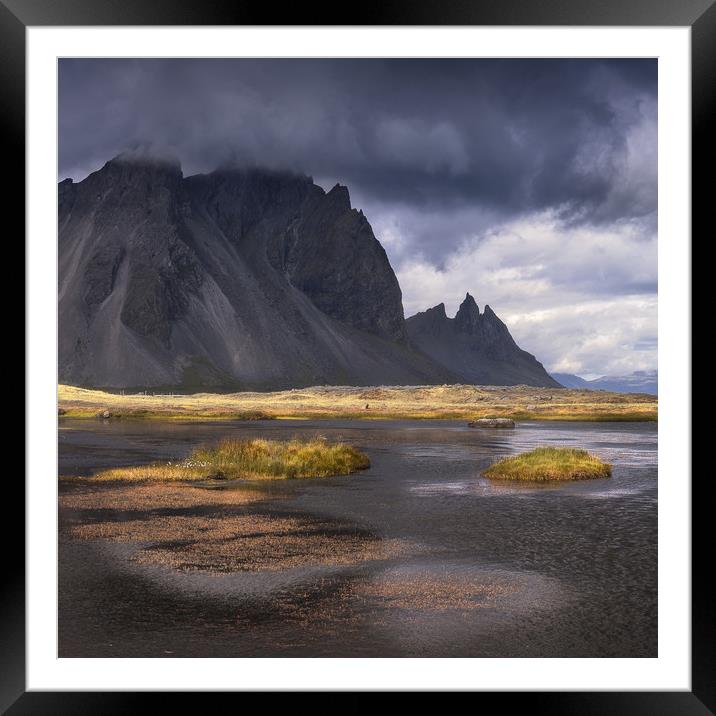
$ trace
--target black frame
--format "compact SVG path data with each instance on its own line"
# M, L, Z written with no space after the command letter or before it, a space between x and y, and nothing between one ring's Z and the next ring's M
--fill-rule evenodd
M701 176L701 182L692 181L692 221L695 227L711 220L712 186L705 180L714 173L707 148L712 128L709 121L716 113L716 0L507 0L476 2L465 0L385 0L372 6L360 5L360 17L341 15L342 5L325 6L312 15L306 5L291 4L287 8L217 0L81 0L0 0L0 125L6 176L13 178L3 193L5 214L14 217L15 233L7 232L8 240L19 245L18 235L24 233L25 147L25 30L27 26L82 25L270 25L279 16L286 25L505 25L690 26L692 31L692 144L699 149L692 154L692 177ZM702 714L716 714L716 611L709 587L712 534L709 522L709 473L703 483L692 481L692 692L482 693L473 695L482 707L497 696L503 706L550 714ZM167 707L167 697L180 696L183 707L206 707L206 695L176 694L25 692L25 551L6 549L0 607L0 709L8 714L121 713ZM10 493L5 505L16 514L24 500L23 487L11 472L4 488ZM16 544L19 531L16 523L3 518L7 546ZM352 701L354 711L365 703L366 695Z

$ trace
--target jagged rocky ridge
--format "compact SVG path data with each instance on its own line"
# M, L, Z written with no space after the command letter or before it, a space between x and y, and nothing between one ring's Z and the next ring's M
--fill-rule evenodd
M487 304L482 314L472 295L468 293L454 318L447 317L443 303L409 318L406 322L409 337L413 345L436 362L461 376L465 382L477 384L508 385L524 384L547 387L562 387L546 371L540 362L532 355L518 347L505 325Z
M77 184L68 179L59 183L59 377L62 382L99 387L204 387L246 389L275 389L323 384L423 384L471 382L473 372L457 370L448 362L437 360L412 337L415 319L405 322L400 287L386 255L362 212L352 209L347 188L339 185L327 193L306 176L258 169L223 168L206 175L183 177L179 163L123 153ZM503 374L515 383L550 384L533 380L534 370L521 376L517 365ZM500 377L493 369L475 373Z

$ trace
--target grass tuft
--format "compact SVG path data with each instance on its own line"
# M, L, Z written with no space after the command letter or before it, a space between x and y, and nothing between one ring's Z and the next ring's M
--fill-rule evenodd
M611 465L584 450L571 448L539 447L529 452L503 459L492 465L482 473L487 477L497 479L544 482L549 481L581 480L610 477L611 473Z
M156 480L160 481L226 479L282 479L336 476L349 474L371 466L368 457L352 446L342 443L329 443L324 437L307 440L295 439L288 441L278 441L262 439L244 440L225 439L216 445L197 448L183 461L107 469L95 475L96 479L130 481Z

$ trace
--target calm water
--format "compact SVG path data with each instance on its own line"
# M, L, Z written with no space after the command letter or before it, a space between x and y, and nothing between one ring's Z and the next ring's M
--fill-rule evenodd
M165 567L138 566L127 559L133 545L104 542L61 542L60 547L60 656L526 656L657 656L657 425L653 423L522 423L514 430L472 430L460 422L349 421L182 424L151 422L95 422L63 420L59 432L60 474L89 474L99 468L183 457L197 444L229 436L283 438L303 434L346 439L370 454L372 468L355 476L264 484L268 499L258 504L262 513L330 518L383 538L399 538L417 546L417 550L388 561L333 568L304 568L276 573L214 575L176 573ZM493 485L479 474L496 457L549 444L586 448L614 464L613 478L555 486ZM377 601L348 599L346 585L418 584L432 580L459 585L463 581L492 581L515 586L512 593L488 608L467 610L380 605Z

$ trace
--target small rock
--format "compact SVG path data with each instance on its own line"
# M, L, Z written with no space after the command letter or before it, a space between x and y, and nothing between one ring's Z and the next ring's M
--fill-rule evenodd
M58 407L58 416L61 416L66 414L66 410L62 408Z
M468 427L506 428L514 428L515 424L514 420L507 418L481 418L468 423Z
M97 418L107 420L111 418L118 418L121 416L116 413L112 413L107 409L99 412L96 415Z

